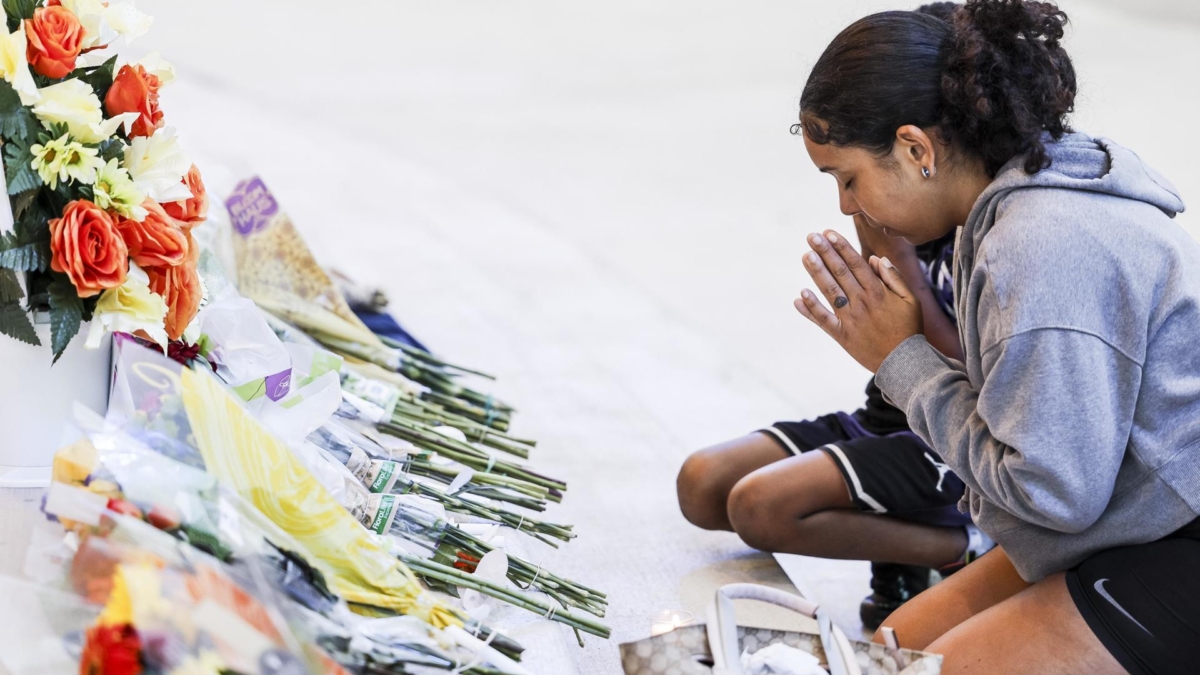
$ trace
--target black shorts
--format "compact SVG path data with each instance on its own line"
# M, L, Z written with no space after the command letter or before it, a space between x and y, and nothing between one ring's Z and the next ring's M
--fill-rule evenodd
M1193 675L1200 672L1200 519L1164 539L1145 544L1114 549L1098 553L1066 573L1066 582L1073 601L1088 625L1104 646L1131 675Z
M796 455L816 449L824 451L834 460L842 474L854 503L860 510L927 524L946 526L961 526L971 523L969 515L959 512L957 505L964 492L964 484L919 437L903 426L881 435L875 431L889 431L876 425L868 432L860 418L861 414L836 413L805 422L779 422L761 431L779 442L788 451Z

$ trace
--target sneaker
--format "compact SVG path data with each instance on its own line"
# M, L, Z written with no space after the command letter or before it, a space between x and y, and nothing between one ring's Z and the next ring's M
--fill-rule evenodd
M872 563L871 595L864 599L860 606L860 617L865 628L872 631L878 628L888 616L906 602L928 588L930 584L930 569L925 567L887 563Z
M994 548L997 544L985 533L972 524L964 527L968 538L968 544L962 559L937 569L942 579L949 577Z

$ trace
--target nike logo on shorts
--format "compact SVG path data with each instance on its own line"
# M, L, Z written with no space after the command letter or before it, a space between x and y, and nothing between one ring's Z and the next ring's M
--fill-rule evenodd
M1094 583L1094 587L1098 594L1117 609L1132 622L1144 631L1153 636L1153 634L1141 624L1112 597L1103 586L1110 579L1101 579Z

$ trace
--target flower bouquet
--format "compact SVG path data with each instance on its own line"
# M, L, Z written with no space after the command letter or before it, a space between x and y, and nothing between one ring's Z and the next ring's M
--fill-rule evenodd
M403 672L406 665L420 665L443 669L473 661L507 666L498 671L471 667L465 672L522 672L505 653L517 656L521 648L510 641L492 636L490 642L500 653L484 650L470 636L444 634L412 617L401 631L378 631L372 621L354 616L324 582L329 570L319 561L310 564L301 545L208 474L158 455L131 437L80 410L79 424L88 430L88 439L60 450L55 459L55 479L43 509L83 541L74 554L71 577L77 591L102 603L110 591L109 574L113 565L98 565L96 551L108 553L100 560L113 559L112 551L120 551L119 562L142 564L149 555L177 566L210 567L256 592L255 598L273 594L275 607L302 641L315 643L335 661L356 670L370 662L376 672Z
M0 208L0 333L32 345L40 344L29 313L49 314L51 350L56 362L86 321L91 323L86 344L96 349L107 331L135 332L163 345L181 338L200 306L203 288L197 269L199 250L190 232L207 217L207 196L198 169L190 163L159 107L159 89L175 78L171 67L155 55L132 63L109 51L147 31L151 20L124 0L5 0L0 7L0 135L8 198Z
M415 615L437 627L462 623L454 613L426 594L410 571L397 561L344 509L284 443L267 431L209 371L190 369L129 341L119 345L113 399L108 415L117 426L150 431L141 437L152 449L166 448L173 458L201 468L240 495L303 546L311 558L321 561L332 573L328 578L332 589L350 602Z

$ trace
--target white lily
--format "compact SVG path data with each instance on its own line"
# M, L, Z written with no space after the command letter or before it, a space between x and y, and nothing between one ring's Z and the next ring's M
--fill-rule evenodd
M128 129L138 118L138 113L127 113L105 120L99 98L88 84L78 79L70 79L39 89L40 99L33 107L34 114L48 128L57 123L66 124L72 138L84 143L98 143L108 139L124 123Z
M192 198L191 191L183 182L183 178L190 169L191 163L175 135L175 129L165 126L149 137L134 137L125 151L124 165L138 189L160 204Z
M135 264L131 263L125 283L119 287L107 290L101 295L95 309L85 346L90 349L99 348L106 332L122 332L133 333L140 330L165 349L169 341L164 325L168 309L164 298L150 290L148 275Z
M31 106L39 100L40 96L27 60L27 40L23 24L15 33L9 33L7 26L7 15L0 6L0 76L13 87L20 97L23 106Z

